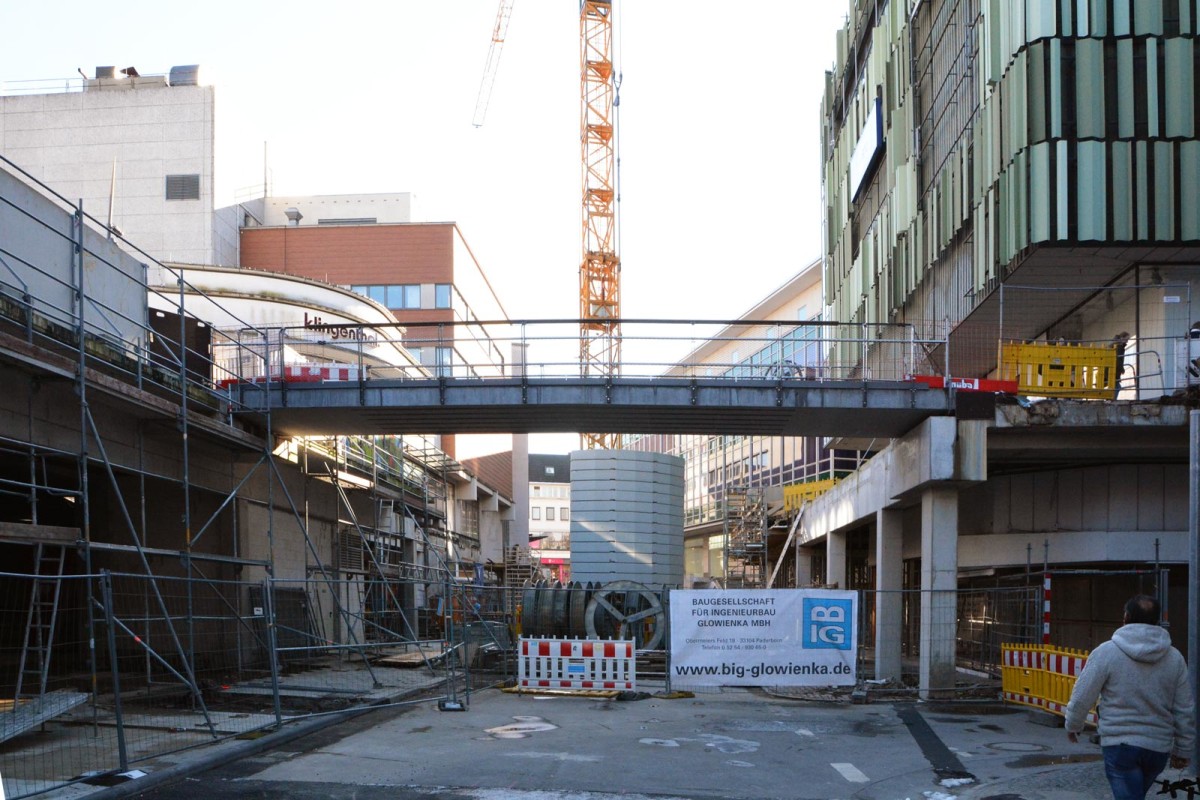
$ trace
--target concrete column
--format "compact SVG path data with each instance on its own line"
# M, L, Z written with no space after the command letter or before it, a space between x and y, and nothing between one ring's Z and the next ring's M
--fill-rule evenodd
M901 592L903 576L902 541L902 511L881 509L876 512L876 532L875 551L876 573L875 626L875 678L900 680L902 672L902 643L903 605Z
M846 534L842 532L828 532L826 539L826 583L841 589L847 588L847 580L846 563L847 555Z
M796 573L795 588L805 588L811 586L813 581L812 560L813 552L814 548L805 546L796 546L795 550L796 568Z
M958 498L956 489L932 488L923 492L921 511L921 616L919 673L919 691L923 700L950 696L955 686L956 615Z
M512 445L513 517L509 532L509 544L525 547L529 547L529 461L528 434L512 434ZM525 374L527 344L523 343L512 343L510 371L513 376L521 376Z

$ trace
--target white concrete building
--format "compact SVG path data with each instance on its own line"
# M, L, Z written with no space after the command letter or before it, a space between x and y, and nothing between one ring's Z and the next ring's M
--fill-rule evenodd
M556 579L565 582L570 579L571 569L570 534L571 524L570 508L571 504L570 459L569 455L552 455L530 454L529 459L529 535L533 552L537 555L542 566Z
M260 225L266 227L278 226L349 225L407 223L416 221L416 197L412 192L396 193L272 196L255 198L242 203L242 210L251 217L242 221L245 226Z
M214 152L215 96L213 87L202 84L199 66L173 67L167 75L126 76L109 67L96 67L96 77L17 94L0 96L0 151L11 163L73 203L82 203L83 210L104 226L110 226L153 258L194 263L236 265L238 216L233 207L217 210L214 192Z

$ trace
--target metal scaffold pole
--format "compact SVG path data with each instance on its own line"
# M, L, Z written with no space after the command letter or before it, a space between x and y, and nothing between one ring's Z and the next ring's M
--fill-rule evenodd
M128 770L128 758L121 695L120 670L115 631L111 573L107 569L102 572L101 582L107 642L112 673L114 711L118 753L119 768L123 772Z
M78 355L76 389L79 399L80 421L80 451L78 458L82 550L85 563L86 585L87 596L88 660L90 669L93 718L93 726L98 725L97 691L98 684L95 641L96 625L91 601L94 597L92 565L89 492L88 479L88 431L87 422L89 415L87 392L85 318L84 251L84 235L83 202L81 197L72 219L74 290L74 299L77 318Z
M1200 718L1200 648L1200 635L1197 611L1200 607L1200 537L1200 410L1190 410L1189 415L1189 562L1188 585L1188 654L1189 676L1196 718ZM1191 761L1194 770L1200 766L1200 738L1194 742Z

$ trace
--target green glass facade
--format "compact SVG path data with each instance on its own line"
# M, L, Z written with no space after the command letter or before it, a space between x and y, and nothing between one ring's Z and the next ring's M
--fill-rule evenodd
M1053 271L1055 248L1098 247L1096 262L1076 278L1102 286L1142 263L1196 264L1200 235L1200 106L1196 77L1200 69L1200 0L892 0L876 4L859 3L839 38L837 65L828 76L822 109L825 212L825 297L831 318L842 321L958 325L1020 267L1024 278L1040 280ZM868 121L878 101L884 140L875 147ZM862 181L854 168L874 152L874 166Z

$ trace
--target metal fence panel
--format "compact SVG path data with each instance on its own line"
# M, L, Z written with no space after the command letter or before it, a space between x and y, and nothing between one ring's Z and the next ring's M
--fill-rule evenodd
M483 586L470 593L452 584L453 606L463 610L433 624L411 601L418 594L411 583L354 578L256 582L102 572L91 576L0 574L0 772L8 799L25 797L95 776L130 768L149 759L305 717L381 705L469 674L470 657L511 648L503 594ZM421 618L435 638L418 636Z

